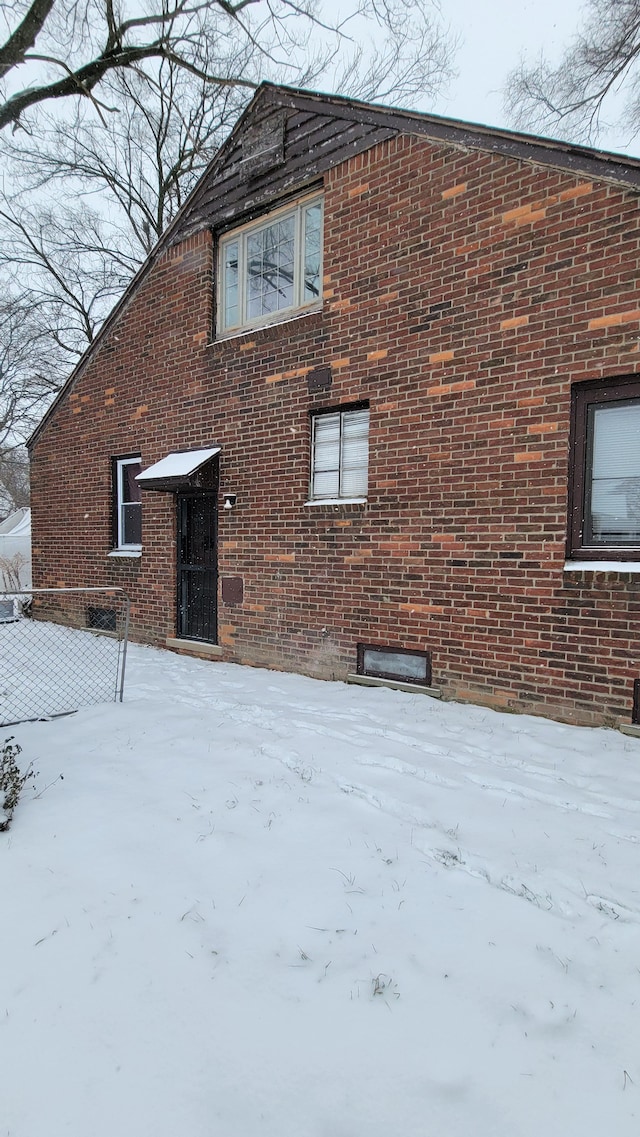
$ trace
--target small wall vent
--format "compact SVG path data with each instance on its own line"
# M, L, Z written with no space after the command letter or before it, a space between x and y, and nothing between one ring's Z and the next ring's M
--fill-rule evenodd
M115 609L104 608L89 606L86 611L86 624L89 629L110 632L116 632L117 628L117 619Z

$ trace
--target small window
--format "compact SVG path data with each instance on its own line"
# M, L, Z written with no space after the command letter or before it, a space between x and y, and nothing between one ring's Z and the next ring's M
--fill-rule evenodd
M323 208L322 198L314 197L303 201L226 235L220 241L219 252L218 331L221 336L242 329L275 322L299 311L319 304L322 292L322 230Z
M142 540L142 517L141 488L135 477L142 472L141 457L137 455L113 459L113 508L114 522L113 542L116 549L140 549Z
M357 674L404 682L424 686L431 686L431 657L428 651L398 648L360 643L357 646Z
M310 496L312 500L331 501L345 499L366 500L368 485L368 458L369 408L359 408L317 413L312 415L312 452Z
M110 632L116 632L117 628L117 621L115 609L111 609L89 606L86 612L86 624L89 629Z
M575 558L604 559L637 559L640 552L640 381L635 378L575 385L572 390L572 428L568 555Z

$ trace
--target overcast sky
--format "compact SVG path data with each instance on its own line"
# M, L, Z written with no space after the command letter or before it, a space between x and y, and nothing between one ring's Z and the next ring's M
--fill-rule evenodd
M508 72L517 62L522 52L532 61L542 50L553 59L561 56L562 48L578 25L582 0L440 0L443 16L464 40L457 57L459 76L452 84L448 97L441 98L431 109L439 114L470 121L505 127L513 126L504 115L501 90ZM638 154L640 150L640 139L631 140L621 132L612 131L600 139L600 147Z

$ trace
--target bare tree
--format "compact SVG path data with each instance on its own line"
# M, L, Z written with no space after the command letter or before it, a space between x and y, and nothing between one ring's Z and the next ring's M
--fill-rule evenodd
M384 33L385 45L374 54L368 84L406 94L421 89L424 76L433 71L434 53L446 64L447 47L433 14L435 5L427 0L358 0L335 21L325 20L315 0L147 0L141 5L133 0L20 0L0 3L0 17L4 17L6 40L0 47L0 80L5 80L5 93L0 105L0 127L23 125L30 110L45 103L71 98L90 102L100 118L112 109L102 95L106 77L134 69L143 73L165 59L212 86L254 89L258 77L246 75L241 66L230 72L227 66L229 42L243 55L250 49L266 68L277 68L281 78L298 83L312 56L314 71L326 70L349 36L351 20L368 21ZM356 47L351 58L357 61L362 52Z
M558 65L553 65L543 56L532 66L523 61L510 75L506 87L505 107L513 120L522 128L557 133L581 141L596 142L602 131L616 121L634 136L640 128L640 0L587 0L581 24Z
M154 75L132 72L113 76L105 84L116 113L100 123L81 106L70 120L43 119L37 140L23 135L2 140L5 165L12 172L11 187L1 219L14 241L20 232L22 244L38 243L40 262L49 231L52 187L68 198L70 190L77 202L70 213L82 213L81 225L92 216L86 248L104 243L109 232L109 254L119 260L127 278L154 246L245 104L245 95L230 87L214 91L208 84L188 76L172 62L162 61ZM59 211L60 224L55 227L61 239L69 226L69 211ZM45 198L49 215L41 218L43 209L35 204ZM101 209L93 209L90 202L98 200ZM68 244L75 244L72 231Z
M0 447L0 519L17 509L29 506L29 467L27 455L24 448L6 449Z
M0 334L12 359L0 373L0 446L4 430L14 441L24 437L95 335L109 311L181 205L262 77L325 87L369 99L393 96L403 102L434 96L451 75L455 43L442 31L436 0L354 0L354 6L332 30L309 0L249 0L232 6L220 0L187 4L161 0L157 14L126 21L111 0L57 0L53 3L19 1L22 56L18 57L17 31L0 50L0 76L29 63L34 77L28 89L42 96L22 103L20 92L6 97L5 119L26 128L4 133L0 142L5 172L0 200L0 282L10 316ZM26 35L51 37L77 79L81 50L97 44L101 28L113 29L118 20L124 39L166 25L168 39L159 53L117 62L99 72L99 100L92 80L83 96L47 111L64 92L38 81L39 68L55 65L31 51ZM379 46L366 47L366 29L373 24L385 33ZM13 18L17 7L0 0L0 17Z
M44 403L59 386L59 373L54 360L55 352L40 331L34 319L34 313L29 297L8 297L0 302L0 452L4 453L13 449L38 420Z

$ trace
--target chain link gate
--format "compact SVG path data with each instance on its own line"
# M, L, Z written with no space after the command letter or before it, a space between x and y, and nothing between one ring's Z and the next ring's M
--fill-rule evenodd
M0 727L74 712L84 706L123 699L129 624L129 598L122 588L71 588L31 589L23 591L0 592Z

